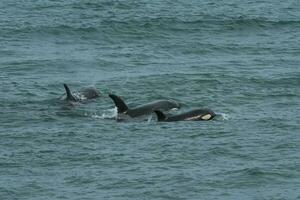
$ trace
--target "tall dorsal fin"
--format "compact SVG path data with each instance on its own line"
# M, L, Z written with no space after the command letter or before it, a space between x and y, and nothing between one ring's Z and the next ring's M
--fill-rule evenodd
M159 121L163 121L167 118L165 114L161 111L157 110L154 110L154 111L157 116L157 120Z
M117 106L118 112L119 113L123 113L127 111L128 109L128 107L122 99L118 96L113 94L109 94L109 97L114 101L116 108Z
M67 97L66 99L72 101L76 101L76 99L72 94L69 88L66 84L63 84L66 91Z

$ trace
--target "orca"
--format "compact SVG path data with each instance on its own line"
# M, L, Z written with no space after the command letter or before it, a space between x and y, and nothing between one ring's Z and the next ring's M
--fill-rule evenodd
M113 101L115 105L117 108L118 114L124 114L129 116L133 118L145 115L150 114L154 111L152 110L164 110L166 111L175 108L180 108L180 106L177 102L170 100L159 100L155 101L142 105L133 108L129 108L123 100L118 96L113 94L109 94L109 96Z
M157 117L157 121L160 122L164 122L183 121L194 121L209 120L213 119L216 115L212 110L208 109L197 109L193 110L178 114L169 116L165 115L162 111L158 110L154 110L155 113Z
M73 95L67 84L63 84L67 95L66 99L67 101L78 102L86 100L98 98L101 95L99 91L96 89L92 87L84 88L77 93Z

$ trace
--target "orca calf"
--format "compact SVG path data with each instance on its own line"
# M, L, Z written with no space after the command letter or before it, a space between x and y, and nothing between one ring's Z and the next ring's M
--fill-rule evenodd
M162 121L166 122L179 121L194 121L209 120L213 119L216 115L214 112L208 109L196 109L190 111L174 115L170 116L166 116L162 111L158 110L154 110L157 116L157 120L160 122Z
M87 100L96 98L100 96L100 92L96 89L92 87L82 89L82 90L75 94L72 94L72 93L67 85L68 84L63 84L67 95L66 100L69 101L77 102Z
M115 105L117 108L118 114L120 114L122 113L129 116L133 118L136 117L144 115L150 114L154 111L152 110L169 110L175 108L180 108L180 106L177 102L169 100L159 100L155 101L142 105L133 108L129 108L122 99L118 96L113 94L109 94L109 97L114 101Z

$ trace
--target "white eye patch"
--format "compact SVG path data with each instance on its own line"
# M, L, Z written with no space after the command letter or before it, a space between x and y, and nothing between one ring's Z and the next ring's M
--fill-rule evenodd
M201 119L206 120L208 120L212 117L211 114L207 114L203 116L202 115Z
M207 120L211 119L212 115L211 114L207 114L202 116L200 115L188 118L184 119L189 121L200 120Z

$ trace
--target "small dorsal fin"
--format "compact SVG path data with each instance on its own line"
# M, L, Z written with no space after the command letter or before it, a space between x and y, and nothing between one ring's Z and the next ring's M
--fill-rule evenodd
M63 84L66 91L67 97L66 99L72 101L76 101L76 99L72 94L69 88L66 84Z
M113 94L109 94L109 97L114 101L116 108L117 106L118 112L119 113L123 113L127 111L128 109L128 107L122 99L118 96Z
M164 121L166 119L166 115L161 111L157 110L154 110L154 111L157 116L157 120L160 121Z

